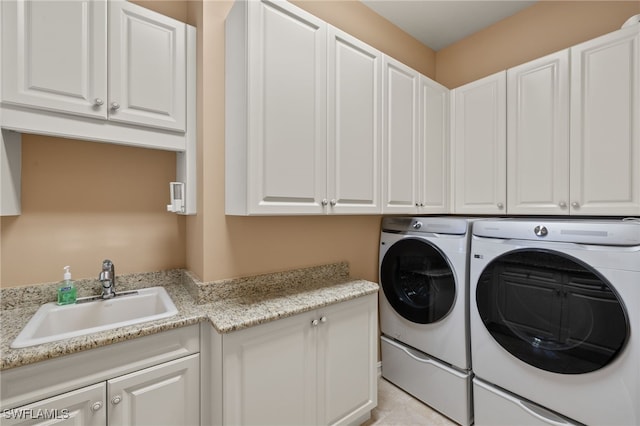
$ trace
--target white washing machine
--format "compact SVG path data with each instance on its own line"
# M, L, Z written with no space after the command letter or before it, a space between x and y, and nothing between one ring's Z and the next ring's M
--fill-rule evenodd
M467 425L472 423L471 380L468 328L468 255L471 220L453 217L384 217L382 223L380 254L380 311L382 376L460 424Z
M479 425L520 424L547 424L640 425L640 220L592 220L504 219L474 221L470 263L470 307L472 363L475 376L473 382L475 423Z

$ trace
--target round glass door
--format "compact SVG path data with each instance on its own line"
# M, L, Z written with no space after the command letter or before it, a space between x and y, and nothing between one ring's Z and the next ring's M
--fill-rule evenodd
M405 318L415 323L426 324L439 321L449 313L453 307L456 295L456 285L453 271L443 255L439 250L424 240L408 238L399 241L392 245L383 257L380 274L381 283L385 296L395 311Z
M623 304L610 283L595 270L576 259L558 252L535 249L525 249L504 254L489 263L479 278L476 291L476 302L483 323L494 339L507 351L528 364L547 371L565 374L581 374L597 370L611 363L622 350L629 334L628 318Z

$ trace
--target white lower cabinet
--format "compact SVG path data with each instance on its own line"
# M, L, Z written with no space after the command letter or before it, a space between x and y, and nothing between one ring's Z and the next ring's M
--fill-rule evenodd
M377 404L377 298L374 294L265 324L222 335L222 390L223 424L245 425L252 424L270 425L351 424L367 418L369 413Z
M162 364L56 396L24 406L18 407L4 413L3 425L49 425L53 424L87 426L112 425L199 425L199 355L195 354L190 356Z
M2 409L0 416L0 425L68 425L89 426L108 425L193 426L200 425L200 378L199 325L165 332L4 371L0 375L0 405Z
M200 425L199 400L199 355L195 354L190 356L155 366L107 381L108 398L108 425Z
M2 425L53 425L99 426L107 424L107 416L105 404L106 398L106 383L102 382L39 401L34 403L8 410L3 410L2 417Z

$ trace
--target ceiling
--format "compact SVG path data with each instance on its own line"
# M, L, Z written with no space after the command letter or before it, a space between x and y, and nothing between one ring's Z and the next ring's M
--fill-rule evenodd
M536 1L514 0L369 0L361 0L364 4L432 49L437 51L490 25L514 14L536 3Z

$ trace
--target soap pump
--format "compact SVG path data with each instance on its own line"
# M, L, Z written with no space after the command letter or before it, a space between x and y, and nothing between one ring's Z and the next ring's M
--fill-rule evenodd
M74 283L71 278L70 266L65 266L64 268L63 281L60 282L57 291L57 301L58 305L72 304L76 302L77 290Z

